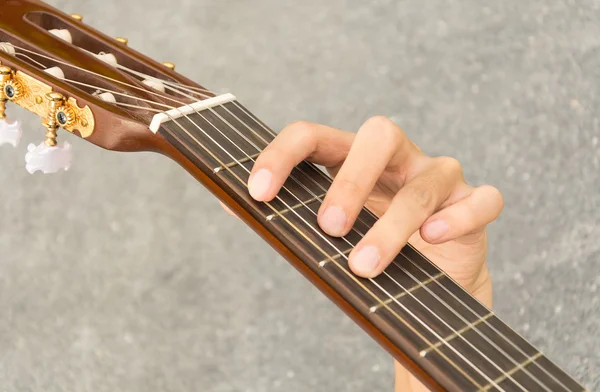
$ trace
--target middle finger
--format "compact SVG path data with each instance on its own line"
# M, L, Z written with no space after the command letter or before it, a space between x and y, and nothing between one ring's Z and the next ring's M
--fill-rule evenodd
M321 228L328 234L334 236L343 236L349 232L378 180L389 165L403 167L410 160L421 154L396 124L384 117L373 117L364 124L359 130L347 156L330 187L319 211L318 221Z

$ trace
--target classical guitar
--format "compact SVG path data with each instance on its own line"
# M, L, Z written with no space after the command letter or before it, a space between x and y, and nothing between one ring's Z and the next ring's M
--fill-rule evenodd
M28 171L51 173L70 167L70 145L60 142L59 129L73 133L102 148L118 151L154 151L176 161L231 209L395 358L433 390L462 392L467 391L582 391L586 389L510 328L411 245L407 245L383 274L373 279L359 278L348 269L347 256L361 237L378 220L369 210L363 210L353 230L343 238L329 237L317 227L316 212L332 180L320 170L306 161L298 165L277 197L269 203L257 203L249 196L246 185L251 168L260 151L273 139L274 133L230 94L218 95L175 72L173 64L156 62L129 48L126 39L108 37L84 24L80 16L65 14L37 0L1 0L0 5L0 144L17 144L21 134L18 122L10 122L10 105L16 104L40 116L47 131L43 144L29 146L26 159Z

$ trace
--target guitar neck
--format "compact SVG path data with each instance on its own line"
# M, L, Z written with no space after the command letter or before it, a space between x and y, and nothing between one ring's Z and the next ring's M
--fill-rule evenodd
M157 132L184 157L183 165L234 210L268 242L398 360L433 390L462 391L584 391L584 388L509 327L412 246L407 245L388 268L375 279L361 279L350 271L347 260L349 253L378 218L364 208L352 231L342 239L327 236L317 225L317 211L332 180L314 165L304 161L295 168L276 199L267 203L256 202L248 195L247 182L254 162L260 151L275 137L273 132L235 100L212 107L197 108L182 117L164 121Z

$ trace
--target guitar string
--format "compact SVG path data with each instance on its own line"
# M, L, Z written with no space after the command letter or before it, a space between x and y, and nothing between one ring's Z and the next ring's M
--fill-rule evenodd
M121 93L117 93L117 94L130 97L130 98L144 100L142 101L148 102L154 104L158 104L166 107L170 107L169 106L151 101L129 96L126 94ZM157 80L161 81L163 81L157 78L151 77L149 75L145 75L136 71L133 72L138 76L145 77L143 76L148 76L148 78ZM70 81L72 82L87 86L88 87L96 88L95 87L97 86L92 86L87 84L76 81ZM304 186L305 185L298 181L295 181L308 191L312 194L312 191ZM412 260L405 255L403 253L403 256L416 265ZM448 309L452 310L446 303L440 300ZM231 124L228 124L231 128L235 130L241 135L238 130L234 128ZM420 282L415 278L411 275L412 279L414 280L422 285L422 283ZM133 105L129 105L129 106L138 108L143 109L149 109L147 108L137 107ZM427 309L433 314L437 317L440 318L435 313L430 310L432 309ZM27 56L29 59L37 63L37 64L41 64L36 61ZM247 126L247 124L246 124L237 118L238 117L234 115L240 122ZM405 271L406 272L403 267L396 265L399 268ZM258 151L262 151L258 147L254 145L255 149L256 147ZM111 91L106 89L101 88L97 88L102 90ZM466 322L466 320L459 315L459 317ZM353 245L344 238L344 240L353 246ZM311 209L306 206L310 211L314 213ZM225 120L224 119L220 117L221 116L217 114L221 119L221 120ZM319 169L318 171L324 175L326 174L324 173L322 173ZM321 184L316 183L322 188ZM402 286L398 284L399 286L405 290ZM363 234L357 231L359 234L363 235ZM266 142L262 137L261 138L262 140ZM225 110L229 111L226 107ZM390 279L394 280L395 281L394 279L390 277ZM171 89L175 90L177 89L173 88ZM203 116L199 113L203 118L205 116ZM288 191L290 194L292 193L288 190ZM458 315L458 313L454 312L454 313ZM418 267L420 268L421 267L417 265L417 267ZM236 106L240 107L238 106L236 102ZM130 87L134 87L136 86L132 86ZM315 195L313 194L313 196L317 196ZM319 201L321 201L319 197ZM440 319L442 322L444 321ZM181 89L181 86L177 86L180 87ZM232 114L234 113L229 112ZM207 121L209 120L204 119ZM261 126L262 124L259 123ZM302 200L297 199L300 201ZM66 80L69 81L71 80ZM422 271L425 272L427 271ZM426 289L429 291L427 288ZM125 68L124 66L123 68ZM204 96L206 96L205 94ZM216 114L216 112L214 113ZM258 123L258 121L256 122ZM306 174L305 172L304 174ZM325 190L324 188L323 190ZM259 136L260 138L260 135ZM439 282L438 283L439 285ZM411 295L412 297L412 294ZM439 297L438 298L439 300Z
M120 70L125 71L137 76L143 77L150 80L158 81L165 85L167 84L171 84L174 82L163 80L154 76L148 75L138 71L126 67L121 64L117 63L116 68ZM215 93L205 89L200 89L205 93L199 94L204 98L212 97L209 94L215 95ZM96 57L96 54L93 52L81 47L77 47L92 56ZM96 53L99 55L104 55L108 53L103 51Z
M37 56L50 60L59 64L64 65L100 78L126 86L142 92L150 94L158 97L164 99L168 99L171 101L181 105L186 105L186 103L179 101L168 95L161 93L150 88L145 88L138 86L109 77L105 75L100 74L61 60L57 59L51 57L28 49L13 45L14 48L18 49ZM139 99L134 97L130 97L134 99Z
M480 316L473 309L445 286L433 278L433 276L410 258L403 252L399 252L403 257L425 274L433 281L458 301L475 316ZM485 319L480 319L498 335L500 336L527 359L531 356L526 353L517 345ZM489 337L479 330L474 328L476 332L518 367L521 365L508 354L489 339ZM251 119L268 132L271 136L276 137L274 133L235 101L231 102ZM393 264L408 274L413 280L425 288L448 309L453 310L448 304L443 301L426 287L398 263L394 261ZM218 105L228 112L239 122L247 128L267 144L269 143L264 138L227 108L225 105ZM567 391L571 390L553 375L542 365L534 361L535 366L541 370L563 388ZM548 391L547 386L527 370L524 366L521 370L542 387ZM324 191L327 191L321 184L305 173L301 167L296 168ZM444 273L446 277L454 282L456 286L487 309L488 308L467 292L450 277ZM302 183L298 183L317 200L322 201L320 196L316 195ZM325 173L318 169L315 170L327 180L332 180ZM406 245L423 257L422 253L409 243ZM379 219L369 209L362 208L375 219ZM189 91L194 87L191 86L179 85ZM465 322L467 322L459 313L453 312L457 315ZM359 216L358 218L364 225L369 226ZM364 234L356 230L354 230L363 237ZM513 331L516 335L521 336L514 331Z
M173 86L183 86L187 87L187 86L166 80L158 78L154 76L148 75L143 73L118 64L117 67L119 69L127 72L144 79L148 79L159 82L165 85L166 88L175 89ZM215 94L215 93L205 89L199 89L204 92L194 92L202 98L208 98L212 96L208 94Z

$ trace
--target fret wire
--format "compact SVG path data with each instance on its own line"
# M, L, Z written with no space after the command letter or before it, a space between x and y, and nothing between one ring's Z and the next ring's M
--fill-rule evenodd
M344 268L335 260L331 259L334 264L353 280L366 292L379 302L381 301L372 291L367 288L349 271ZM405 320L392 310L388 305L384 305L386 309L414 333L424 341L431 344L426 338ZM462 369L442 352L437 349L436 350L441 356L467 379L476 386L482 387L476 382ZM310 243L327 257L331 257L301 231L301 230L282 215L280 217ZM219 163L223 166L223 163L191 134L175 119L171 118L183 131L208 153ZM494 382L452 346L447 346L458 355L461 359L484 377L487 381ZM429 327L412 312L402 304L396 301L403 309L439 339L441 339L440 335L438 334ZM195 123L190 120L188 116L184 114L184 116L219 147L223 150L234 160L236 160L224 147L215 142L213 138ZM335 249L337 249L311 225L307 222L294 211L293 211L308 227L319 235ZM391 298L393 297L372 279L368 279L374 284L385 294ZM235 178L247 187L246 183L228 168L227 169ZM276 213L278 211L268 203L264 203ZM186 147L191 152L196 155L193 151ZM280 199L283 204L286 205L284 201ZM504 389L497 387L501 390Z
M408 292L412 292L422 287L418 284L411 288L406 291L401 293L394 297L397 299L399 299L409 294L408 293ZM426 285L444 276L447 276L443 273L439 273L439 274L422 282L423 285ZM370 311L371 313L375 313L380 307L380 305L376 305L372 307L371 306ZM384 302L391 302L389 299Z
M254 116L250 113L237 102L233 100L232 104L236 106L259 125L272 136L275 137L274 133ZM494 330L499 335L519 351L525 355L526 355L522 350L506 337L494 328L491 324L487 323L487 318L483 321ZM463 306L474 314L476 314L475 311L468 306L453 293L448 290L444 285L436 281L437 284L442 287L460 302ZM414 265L429 276L429 279L432 279L431 275L401 251L400 254L408 260ZM257 133L244 122L243 122L228 109L223 104L222 107L235 117L252 132L260 137ZM570 390L560 382L545 369L536 363L543 371L567 390ZM308 175L300 168L298 169L309 178L323 190L327 190ZM540 382L537 378L530 374L529 375L530 377L547 390L544 384ZM369 209L363 208L364 211L375 219L378 219ZM329 181L332 180L320 170L315 168L315 170ZM407 246L422 256L423 256L412 244L408 243ZM514 361L512 357L506 354L505 355L507 358ZM322 265L326 262L323 261L318 264ZM448 276L442 270L441 274ZM456 284L450 277L448 277L452 282ZM263 142L268 143L263 137ZM359 216L358 219L365 223ZM478 302L479 302L476 298L472 297ZM440 302L444 303L441 299Z
M299 208L303 207L304 204L308 205L309 204L317 201L321 201L321 198L325 197L326 194L321 194L323 195L316 196L308 200L307 200L303 203L299 203L291 207L292 210L295 210ZM269 221L273 220L276 216L275 214L272 214L268 216L267 215L266 220ZM281 215L282 214L283 214L290 211L290 209L286 209L279 211Z
M517 365L517 366L509 371L504 375L494 380L497 384L505 380L507 376L514 374L516 371L521 370L525 370L525 367L531 363L534 363L536 359L540 358L543 354L539 352L522 363ZM481 389L482 392L488 391L491 388L495 386L491 384L490 384Z
M332 260L328 259L330 258L323 260L318 263L319 267L323 267ZM353 247L342 252L343 255L349 255L353 249ZM332 258L337 259L341 258L342 256L341 254L337 254L332 257Z
M463 334L468 331L472 329L494 315L494 313L490 312L485 316L472 323L470 323L465 327L455 333L444 338L445 341L451 341L459 335ZM428 347L420 352L420 356L424 357L433 350L433 347ZM442 344L439 342L434 345L434 347L438 347Z
M222 169L227 168L231 168L237 165L238 165L238 162L231 162L223 166L219 166L213 169L213 172L216 173L220 172ZM243 158L239 160L239 162L240 163L245 163L257 158L260 154L259 152L248 157Z

